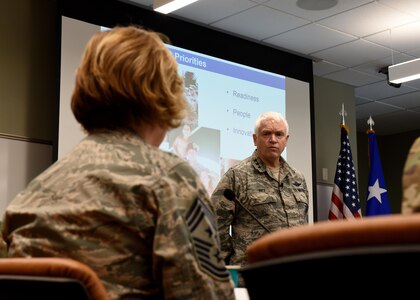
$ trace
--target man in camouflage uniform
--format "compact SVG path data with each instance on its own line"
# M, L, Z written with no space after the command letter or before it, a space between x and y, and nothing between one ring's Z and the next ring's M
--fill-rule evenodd
M308 223L308 201L309 197L305 179L301 173L289 165L281 156L289 138L287 121L277 112L268 112L261 115L256 121L253 138L256 149L251 156L245 159L235 166L229 169L223 176L212 195L212 200L215 204L222 249L222 253L226 263L230 265L243 265L247 264L246 249L250 243L264 235L266 231L249 213L234 202L224 197L224 193L226 189L232 190L237 200L255 216L268 230L273 231Z
M216 225L215 209L196 172L181 158L158 148L168 130L179 126L186 113L187 103L184 97L182 80L177 73L177 63L158 34L133 26L127 26L96 33L88 44L76 76L76 83L72 98L72 112L88 134L72 151L33 180L10 204L6 210L3 227L3 236L8 244L9 257L65 257L77 260L88 265L98 274L108 291L111 299L234 299L233 283L220 255L220 243Z
M406 161L403 173L402 182L403 193L402 206L402 213L405 214L412 213L416 213L420 212L420 137L418 137L413 144L410 149Z

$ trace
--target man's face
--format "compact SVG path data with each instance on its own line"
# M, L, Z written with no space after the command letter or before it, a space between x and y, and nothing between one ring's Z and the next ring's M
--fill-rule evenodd
M265 162L273 162L279 159L280 156L287 144L288 138L289 137L286 132L286 128L284 122L271 119L266 119L261 122L260 127L257 134L253 134L254 145L257 147L257 151L261 159Z

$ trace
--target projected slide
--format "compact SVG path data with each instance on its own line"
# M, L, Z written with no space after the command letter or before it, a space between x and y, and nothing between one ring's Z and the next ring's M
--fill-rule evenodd
M290 136L286 150L282 155L291 165L302 171L306 179L310 196L310 206L309 210L310 222L312 218L312 156L311 135L310 84L296 79L203 54L168 44L169 49L179 64L179 73L184 80L186 98L190 105L192 111L180 127L170 131L161 145L161 149L171 152L188 161L200 176L209 193L213 191L222 174L239 161L251 155L255 148L252 137L256 118L264 111L276 111L281 113L288 119ZM74 84L75 71L80 61L81 55L90 37L96 32L108 28L62 16L60 99L59 118L59 131L57 155L59 159L71 150L85 135L70 110L70 99Z

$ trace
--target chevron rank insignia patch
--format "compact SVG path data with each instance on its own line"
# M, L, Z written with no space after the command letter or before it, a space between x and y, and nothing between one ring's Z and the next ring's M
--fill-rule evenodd
M216 234L216 227L214 223L209 220L213 220L213 219L209 210L198 197L196 199L191 207L187 212L186 217L187 223L190 230L194 247L194 253L198 259L201 270L216 279L221 280L226 280L229 278L229 274L224 265L220 250L220 244Z

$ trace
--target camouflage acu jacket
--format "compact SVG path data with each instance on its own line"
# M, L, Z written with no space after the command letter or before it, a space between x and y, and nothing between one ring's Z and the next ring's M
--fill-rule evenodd
M410 149L408 154L404 168L402 180L403 197L402 202L402 213L409 213L420 212L420 137L418 137L413 144Z
M266 233L265 229L248 214L244 209L227 199L223 195L225 189L233 190L238 200L264 225L272 232L280 229L308 223L308 193L305 179L303 175L292 167L282 158L282 166L279 178L274 176L271 170L267 169L254 151L252 156L244 160L237 165L229 169L223 176L212 195L212 200L215 204L223 256L227 264L234 265L243 265L247 263L245 250L249 244Z
M73 258L91 266L103 281L113 299L234 299L233 284L220 256L220 244L215 221L214 208L196 174L189 165L176 156L160 150L145 143L133 134L103 133L88 136L70 153L33 180L25 190L18 194L8 207L5 214L3 235L9 246L9 256L53 256Z

